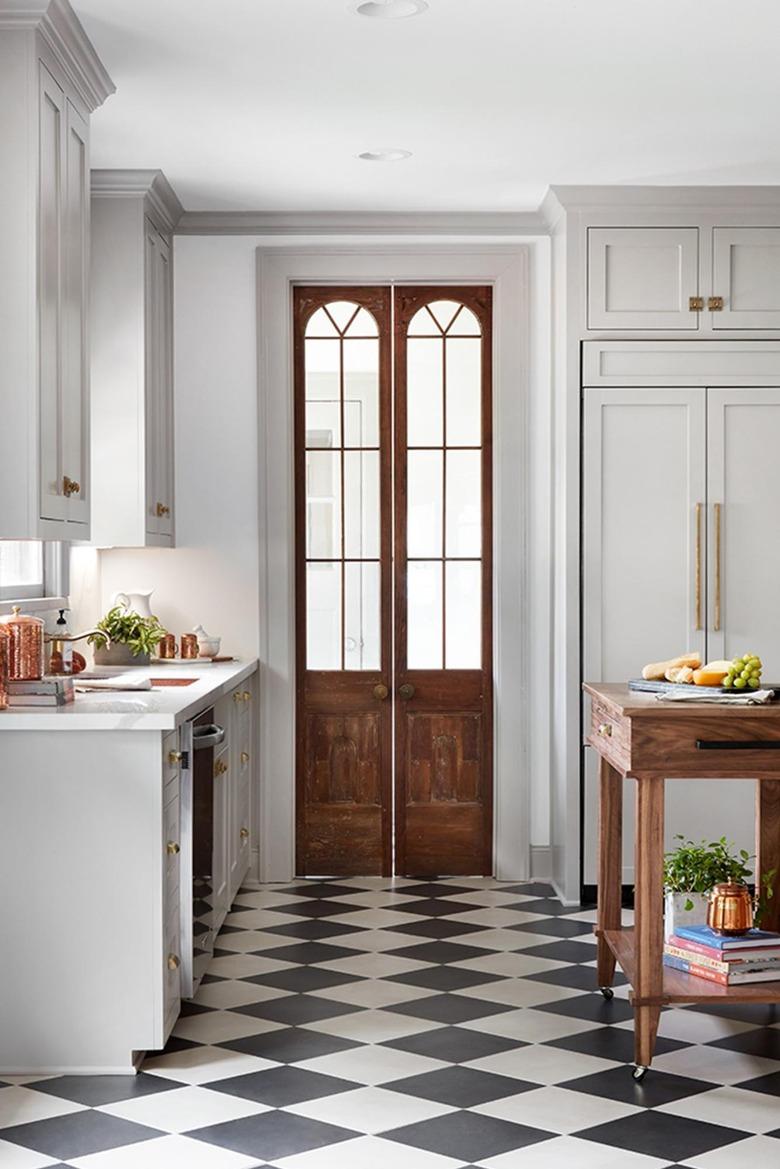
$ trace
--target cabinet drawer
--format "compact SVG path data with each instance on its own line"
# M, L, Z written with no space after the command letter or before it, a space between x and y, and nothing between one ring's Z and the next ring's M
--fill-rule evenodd
M162 760L163 782L166 793L170 785L179 778L180 771L180 761L175 757L179 749L179 734L177 730L164 736L162 743Z
M628 771L631 761L631 725L629 720L615 717L614 712L593 699L591 709L591 726L588 741L617 769L624 772Z
M616 227L612 228L589 228L588 233L588 328L602 330L646 330L667 329L698 331L701 312L692 308L690 299L699 293L699 228Z
M166 898L169 890L175 889L179 883L180 857L180 802L177 790L173 798L165 805L163 816L163 838L162 842L164 863Z
M163 960L164 965L163 974L164 981L163 1012L165 1022L166 1038L178 1014L181 995L181 957L178 903L168 916L164 933Z
M648 717L632 719L630 756L632 772L660 771L669 776L690 774L730 777L738 776L769 777L780 776L780 729L772 719L732 713L727 717L703 716L700 710L660 722Z

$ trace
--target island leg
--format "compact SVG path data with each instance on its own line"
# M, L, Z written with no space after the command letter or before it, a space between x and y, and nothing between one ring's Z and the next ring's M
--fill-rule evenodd
M615 957L604 936L605 931L619 930L621 925L622 879L622 828L623 778L604 757L599 757L599 830L597 928L597 975L598 985L605 997L611 997L611 987L614 979Z
M635 1061L640 1076L652 1061L663 996L663 894L664 798L665 780L657 775L637 776L635 844L635 969L633 1000L635 1012Z
M758 779L756 786L756 841L757 855L756 874L757 884L760 874L775 870L776 874L774 881L774 897L768 901L766 911L760 923L761 928L772 931L780 931L780 779Z

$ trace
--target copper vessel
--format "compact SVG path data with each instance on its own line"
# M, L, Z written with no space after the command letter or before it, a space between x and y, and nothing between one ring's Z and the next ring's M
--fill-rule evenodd
M753 908L749 889L743 883L730 882L715 885L710 892L707 913L707 923L710 928L723 935L738 935L746 933L753 926Z
M172 633L166 633L161 639L158 644L158 656L162 659L173 659L176 657L177 647L175 637Z
M8 656L9 638L5 626L0 625L0 710L5 710L7 707L7 702L8 694L7 690L8 674Z
M43 676L44 621L36 617L22 614L19 606L14 606L12 615L0 618L8 637L8 679L13 680L37 680Z
M181 638L181 659L196 659L199 655L199 650L197 636L193 633L184 633Z

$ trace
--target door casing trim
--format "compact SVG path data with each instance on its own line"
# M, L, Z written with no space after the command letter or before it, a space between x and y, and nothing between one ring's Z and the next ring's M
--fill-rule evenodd
M292 288L297 283L318 284L492 284L494 300L493 351L494 500L493 544L494 756L494 873L500 880L528 879L530 843L529 709L526 669L530 631L528 544L528 460L530 248L526 245L400 245L258 247L257 252L260 608L260 767L257 807L258 879L264 882L290 881L295 875L295 609Z

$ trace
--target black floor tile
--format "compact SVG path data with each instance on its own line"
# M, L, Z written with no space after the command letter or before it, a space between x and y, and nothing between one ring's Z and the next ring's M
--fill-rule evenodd
M406 985L418 986L441 991L455 991L468 987L490 983L496 981L505 981L504 976L475 971L453 966L435 966L391 976L388 980Z
M478 1104L486 1104L491 1100L499 1100L538 1088L539 1084L530 1084L523 1080L517 1080L512 1076L499 1076L472 1068L443 1068L434 1072L425 1072L420 1076L409 1076L381 1086L393 1092L401 1092L407 1096L416 1096L423 1100L433 1100L438 1104L448 1104L455 1108L474 1108Z
M775 1072L749 1080L742 1082L736 1086L740 1088L752 1091L760 1092L778 1097L780 1097L780 1072Z
M405 913L418 914L429 918L433 917L450 916L467 912L476 908L468 903L447 900L440 898L428 898L415 901L406 902L401 906L399 906L399 910Z
M337 898L341 896L351 895L361 891L353 886L339 884L336 880L332 882L324 881L311 881L298 884L283 889L285 895L289 894L306 898L320 899Z
M558 986L595 992L597 983L596 968L579 965L568 965L552 970L544 971L526 976L532 981ZM615 986L625 985L626 981L625 977L620 971L616 971L613 984Z
M621 1062L630 1063L634 1061L634 1037L632 1031L609 1026L605 1026L575 1035L566 1036L549 1042L548 1046ZM658 1037L655 1050L657 1056L689 1046L689 1044Z
M259 1102L275 1108L279 1108L356 1089L362 1085L350 1081L316 1073L291 1066L279 1066L258 1072L209 1083L205 1087L230 1095Z
M592 935L593 927L591 923L571 920L564 915L551 918L542 918L529 922L510 925L506 928L522 933L545 935L564 939ZM591 960L593 955L587 960Z
M140 1125L99 1111L86 1110L22 1125L7 1127L0 1130L0 1139L66 1161L111 1149L142 1142L162 1135L159 1130Z
M713 1084L686 1077L668 1074L653 1068L640 1083L636 1082L626 1067L618 1067L561 1083L561 1087L640 1107L653 1108L712 1090Z
M243 1038L219 1044L220 1047L283 1063L296 1063L360 1046L358 1043L313 1031L291 1026L283 1029Z
M477 957L485 957L488 951L466 943L462 944L445 941L434 941L427 943L421 943L388 951L395 957L409 958L414 960L440 964L451 963Z
M561 939L522 949L523 953L528 955L566 963L580 964L593 961L596 957L596 948L588 942L580 942L572 940ZM596 968L591 968L591 974L595 984ZM539 931L529 928L528 933L538 933Z
M406 934L413 936L441 939L469 934L482 931L485 927L464 922L457 922L445 916L430 918L423 918L418 922L397 924L392 927L393 932Z
M536 1010L558 1015L606 1024L616 1024L633 1018L634 1012L633 1007L624 999L617 996L608 1001L598 992L587 995L577 995L571 998L537 1005Z
M343 923L336 923L326 918L306 918L292 920L288 925L264 926L264 932L271 933L275 935L312 940L318 940L353 934L361 932L361 928Z
M244 981L288 991L302 993L365 980L353 975L336 972L313 966L298 966L246 978Z
M306 941L292 944L288 946L276 947L272 951L274 960L278 960L305 965L337 960L338 958L354 957L358 951L337 945L313 941ZM269 956L271 951L258 950L258 955L263 956Z
M356 1133L350 1130L323 1123L287 1112L271 1111L187 1132L188 1137L253 1157L260 1157L266 1160L274 1160L340 1142L355 1137Z
M424 898L439 898L471 893L475 892L474 887L452 884L442 881L435 881L403 886L399 891L404 895L414 896Z
M439 1117L385 1132L383 1138L454 1158L475 1160L496 1157L511 1150L523 1148L550 1138L551 1133L472 1112L459 1111Z
M516 1040L455 1026L445 1026L439 1028L387 1041L381 1045L415 1054L456 1064L467 1063L512 1049L516 1049L527 1045Z
M519 901L515 903L507 903L500 908L552 917L573 915L581 912L580 906L564 906L554 896L526 901Z
M509 1008L504 1004L499 1004L453 993L444 993L389 1006L388 1011L408 1016L449 1024L455 1024L477 1019L495 1014L504 1014Z
M749 1133L657 1111L646 1111L576 1133L579 1139L586 1139L633 1152L666 1159L672 1150L678 1162L695 1157L745 1138Z
M520 883L508 886L499 886L501 892L508 894L516 894L524 896L539 898L554 898L554 891L551 885L543 882L532 882ZM580 906L570 907L575 911L579 911Z
M235 1012L296 1027L309 1023L354 1013L361 1009L356 1006L305 994L296 994L280 998L236 1007Z
M761 1028L732 1035L706 1045L712 1047L775 1060L780 1060L780 1031L767 1028Z
M37 1081L30 1085L35 1091L94 1107L167 1091L184 1086L175 1080L142 1073L135 1075L119 1076L63 1076Z
M274 907L273 912L309 918L316 918L342 915L354 911L358 911L360 907L340 903L336 900L330 901L323 898L316 898L310 899L301 897L297 901Z

